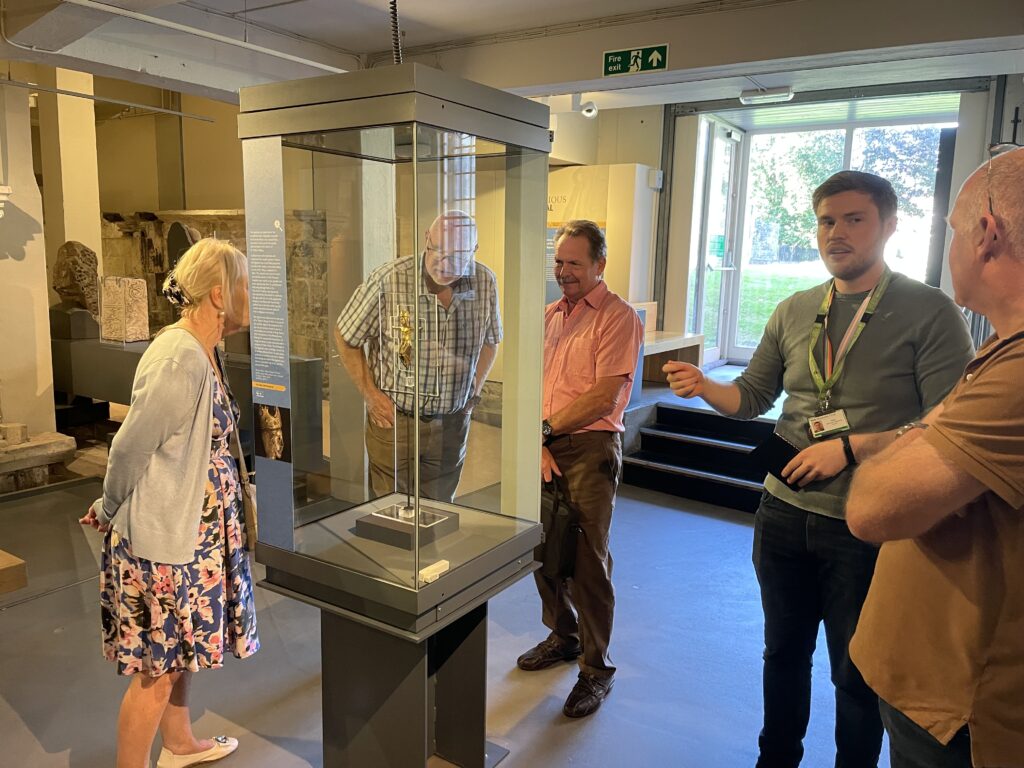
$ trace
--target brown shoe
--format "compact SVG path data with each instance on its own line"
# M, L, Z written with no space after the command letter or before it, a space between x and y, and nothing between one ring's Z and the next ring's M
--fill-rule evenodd
M586 717L596 711L610 692L614 681L614 677L600 678L581 671L577 681L566 701L563 710L565 715L572 718Z
M572 661L581 655L581 649L578 645L574 647L562 645L557 641L549 637L538 644L520 656L517 660L517 666L521 669L527 671L534 671L544 669L564 661Z

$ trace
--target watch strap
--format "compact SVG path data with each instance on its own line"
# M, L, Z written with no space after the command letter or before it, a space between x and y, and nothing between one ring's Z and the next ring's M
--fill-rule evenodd
M851 444L850 437L844 434L839 437L842 443L844 453L848 463L848 466L853 466L858 463Z

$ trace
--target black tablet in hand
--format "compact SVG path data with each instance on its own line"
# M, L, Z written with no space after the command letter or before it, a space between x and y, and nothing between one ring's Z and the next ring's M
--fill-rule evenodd
M790 485L782 475L782 471L793 458L799 453L800 449L778 434L773 432L770 437L754 448L750 455L751 459L766 471L791 487L798 490L798 486Z

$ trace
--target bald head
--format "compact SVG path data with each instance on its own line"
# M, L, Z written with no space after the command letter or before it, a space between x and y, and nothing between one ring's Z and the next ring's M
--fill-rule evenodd
M977 221L990 212L989 208L991 199L991 214L995 216L1005 241L1005 247L1019 259L1024 260L1024 149L1017 149L1002 154L983 164L968 178L961 190L958 200L971 220Z
M453 210L442 214L436 218L427 231L426 242L425 268L432 279L438 284L444 286L451 284L471 271L477 244L477 227L473 218L464 212Z

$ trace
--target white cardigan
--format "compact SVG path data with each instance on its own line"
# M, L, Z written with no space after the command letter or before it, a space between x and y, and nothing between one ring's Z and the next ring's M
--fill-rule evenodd
M203 347L188 331L172 327L154 339L142 357L135 373L129 413L112 441L102 496L93 507L101 524L112 521L113 528L127 540L134 556L158 563L182 565L193 561L202 511L210 461L212 430L212 400L214 371Z

